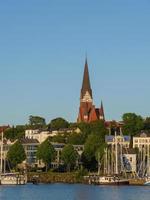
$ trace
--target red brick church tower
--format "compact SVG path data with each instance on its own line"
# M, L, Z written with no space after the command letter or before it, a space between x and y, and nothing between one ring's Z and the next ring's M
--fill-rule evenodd
M93 121L100 120L105 120L104 111L102 101L100 108L95 108L95 105L93 105L93 100L92 91L90 83L89 73L87 60L86 58L85 65L83 79L82 87L81 90L80 101L80 105L78 117L77 122L85 122L89 123Z

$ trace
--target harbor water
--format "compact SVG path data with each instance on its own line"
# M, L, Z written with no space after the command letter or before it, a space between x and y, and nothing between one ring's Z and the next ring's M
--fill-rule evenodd
M92 185L70 184L46 184L48 185L42 184L36 185L30 184L26 184L28 185L20 186L4 186L0 185L0 200L111 200L145 200L150 200L150 186L96 186Z

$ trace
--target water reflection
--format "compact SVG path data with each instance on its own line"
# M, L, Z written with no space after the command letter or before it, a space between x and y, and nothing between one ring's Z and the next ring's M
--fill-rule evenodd
M43 185L45 184L38 185L34 185L28 184L30 185L20 186L0 186L0 200L5 200L9 199L16 200L66 200L107 200L136 200L149 200L150 198L150 187L123 186L118 187L116 186L99 186L85 185L77 184L73 185L69 184L55 184Z

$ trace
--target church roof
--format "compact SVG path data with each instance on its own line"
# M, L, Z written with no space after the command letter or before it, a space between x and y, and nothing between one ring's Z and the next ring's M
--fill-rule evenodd
M81 97L82 99L87 91L88 91L88 92L90 95L92 99L92 91L90 82L89 73L87 60L86 58L84 70L83 80L81 92Z

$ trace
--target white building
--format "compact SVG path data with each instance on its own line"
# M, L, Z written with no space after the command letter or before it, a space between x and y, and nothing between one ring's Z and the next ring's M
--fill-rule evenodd
M32 130L26 130L25 133L25 138L33 139L38 140L39 144L40 143L44 142L50 135L50 132L48 131Z
M133 148L139 148L140 151L143 147L148 147L149 146L150 148L150 133L147 133L143 132L139 134L138 135L133 137Z
M79 128L68 128L64 129L55 130L47 131L40 131L39 129L33 130L31 129L25 130L25 138L34 139L38 140L39 142L40 143L41 143L47 139L48 137L52 137L56 136L60 134L70 133L70 134L74 132L78 134L79 133L81 132Z
M124 150L123 153L123 161L126 172L129 172L136 173L137 169L137 157L136 153L134 149L127 149L129 150Z
M41 131L38 129L33 130L35 129L28 129L26 130L25 131L25 137L29 138L33 138L34 135L39 133Z

